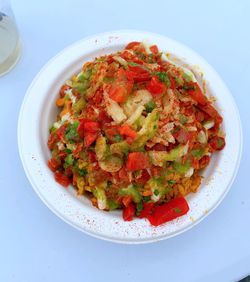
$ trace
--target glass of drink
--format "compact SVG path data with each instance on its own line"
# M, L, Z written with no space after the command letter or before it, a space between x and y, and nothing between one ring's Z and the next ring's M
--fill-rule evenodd
M11 7L10 1L6 0L0 0L0 76L6 73L12 69L17 62L20 56L21 51L21 47L19 35L15 21L15 19Z

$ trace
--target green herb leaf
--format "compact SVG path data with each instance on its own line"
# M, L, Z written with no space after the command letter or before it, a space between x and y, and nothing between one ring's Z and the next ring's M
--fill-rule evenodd
M180 213L182 210L179 208L174 208L174 210L176 213Z
M152 112L155 107L155 103L153 101L149 101L151 102L148 102L145 106L147 112L150 113Z
M70 154L71 154L72 150L71 150L67 148L65 148L64 151L65 153Z
M152 196L143 196L143 201L146 202L150 201L151 197Z
M137 204L136 210L137 208L136 213L136 215L140 215L140 214L143 209L143 204L144 203L140 202Z
M66 131L65 136L66 140L71 142L78 138L78 134L77 129L79 123L77 122L73 122L75 123L70 124L67 130Z
M161 82L163 82L169 87L171 85L169 77L167 73L163 72L156 72L156 74Z
M78 173L80 176L84 176L88 174L86 173L88 173L86 169L80 169L79 168Z
M168 180L168 184L171 185L175 184L177 182L174 180Z
M117 142L119 142L123 140L122 136L120 134L116 134L114 137L114 140Z
M72 165L73 165L74 161L74 158L72 154L71 154L67 155L67 156L64 161L64 168L66 168Z
M129 60L128 65L133 66L137 66L140 65L134 62L130 61Z
M154 190L154 195L157 196L159 195L159 190L157 189Z
M195 149L191 151L192 156L193 156L198 159L199 159L203 156L204 152L204 149L202 148L200 149Z

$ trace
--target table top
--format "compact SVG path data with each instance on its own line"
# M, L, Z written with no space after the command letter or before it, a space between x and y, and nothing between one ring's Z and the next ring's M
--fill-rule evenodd
M0 200L0 281L42 281L155 281L163 277L169 281L237 281L250 273L250 226L249 222L250 204L250 189L246 185L250 163L249 96L250 60L249 16L250 2L246 0L230 1L156 1L151 2L139 1L64 1L23 1L13 0L12 5L20 31L23 44L23 50L20 62L10 73L0 78L0 92L3 107L0 112L1 147L0 176L1 195ZM116 29L137 29L160 33L188 45L200 54L216 69L230 89L240 112L243 128L244 142L243 155L238 175L229 193L219 207L201 223L185 233L173 238L153 244L141 245L119 245L93 238L74 229L55 216L37 197L26 177L18 154L17 139L17 123L20 106L28 86L41 67L52 57L65 47L79 39L92 34Z

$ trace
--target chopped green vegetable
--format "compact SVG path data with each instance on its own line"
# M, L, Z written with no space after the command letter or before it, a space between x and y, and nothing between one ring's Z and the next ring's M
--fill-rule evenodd
M114 137L114 140L117 142L124 140L123 139L121 135L120 134L116 134Z
M185 81L189 82L193 81L193 79L191 75L187 73L184 72L182 76L183 77Z
M202 158L205 152L206 151L202 148L200 149L195 149L191 151L192 156L193 156L198 159Z
M86 169L79 169L78 172L80 176L84 176L88 174L86 173L88 173Z
M120 206L120 204L113 200L109 199L108 198L107 202L109 210L114 210L119 208Z
M158 196L159 194L159 190L157 189L154 190L154 195Z
M119 195L122 196L132 196L132 198L135 203L139 203L142 199L142 197L138 190L137 191L137 186L133 185L129 185L127 188L123 188L119 190Z
M95 147L95 151L98 161L103 160L107 157L109 153L109 149L106 142L106 138L101 135L97 138Z
M135 140L131 145L131 149L134 150L138 149L136 148L144 147L145 143L154 136L157 130L158 126L159 114L157 110L155 109L150 113L148 114L144 121L144 123L142 127L139 131Z
M69 154L73 151L67 148L65 148L64 151L65 153Z
M107 202L107 198L105 192L105 190L104 189L100 187L96 187L96 188L93 192L93 193L97 200L97 204L99 209L103 210L108 208Z
M185 124L186 123L188 119L185 115L181 114L179 114L179 120L181 124Z
M132 66L136 66L140 65L134 62L130 61L126 63L128 63L128 65Z
M72 165L73 165L74 161L74 158L72 154L71 154L67 155L67 156L64 161L64 168L66 168Z
M152 196L143 196L143 201L146 202L150 201L151 197Z
M148 102L145 106L147 112L150 113L152 112L155 107L155 103L153 101L149 101L151 102Z
M78 134L77 130L79 123L80 122L75 122L71 124L70 124L66 131L65 136L66 140L72 143L78 138Z
M174 180L168 180L168 184L171 185L173 185L177 182Z
M101 169L107 172L115 172L119 171L122 167L123 163L123 161L120 157L112 155L109 156L103 160L99 161L99 165Z
M78 114L85 108L86 104L86 102L84 98L82 96L75 104L74 103L72 107L73 113L73 114L77 115Z
M171 83L170 84L170 80L168 74L164 72L156 72L156 74L161 82L163 82L169 87Z
M140 214L143 209L143 204L144 203L140 202L138 204L137 202L136 209L136 215L140 215Z
M125 155L127 154L129 150L129 146L127 142L125 141L121 141L123 142L118 142L110 145L110 150L112 154L117 154L121 156Z
M154 165L163 167L166 162L169 161L175 161L179 159L187 153L187 147L189 145L178 145L177 147L173 149L168 152L164 151L149 151L148 153L151 160Z
M175 162L173 163L173 167L178 173L183 174L187 173L187 172L190 168L191 167L190 162L191 161L187 161L183 164L180 162Z

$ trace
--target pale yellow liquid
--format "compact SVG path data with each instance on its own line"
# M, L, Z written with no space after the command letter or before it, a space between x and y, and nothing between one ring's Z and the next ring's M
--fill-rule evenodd
M16 63L20 57L21 49L19 37L19 35L15 24L11 18L7 16L3 16L2 20L0 22L0 76L4 74L10 70Z

